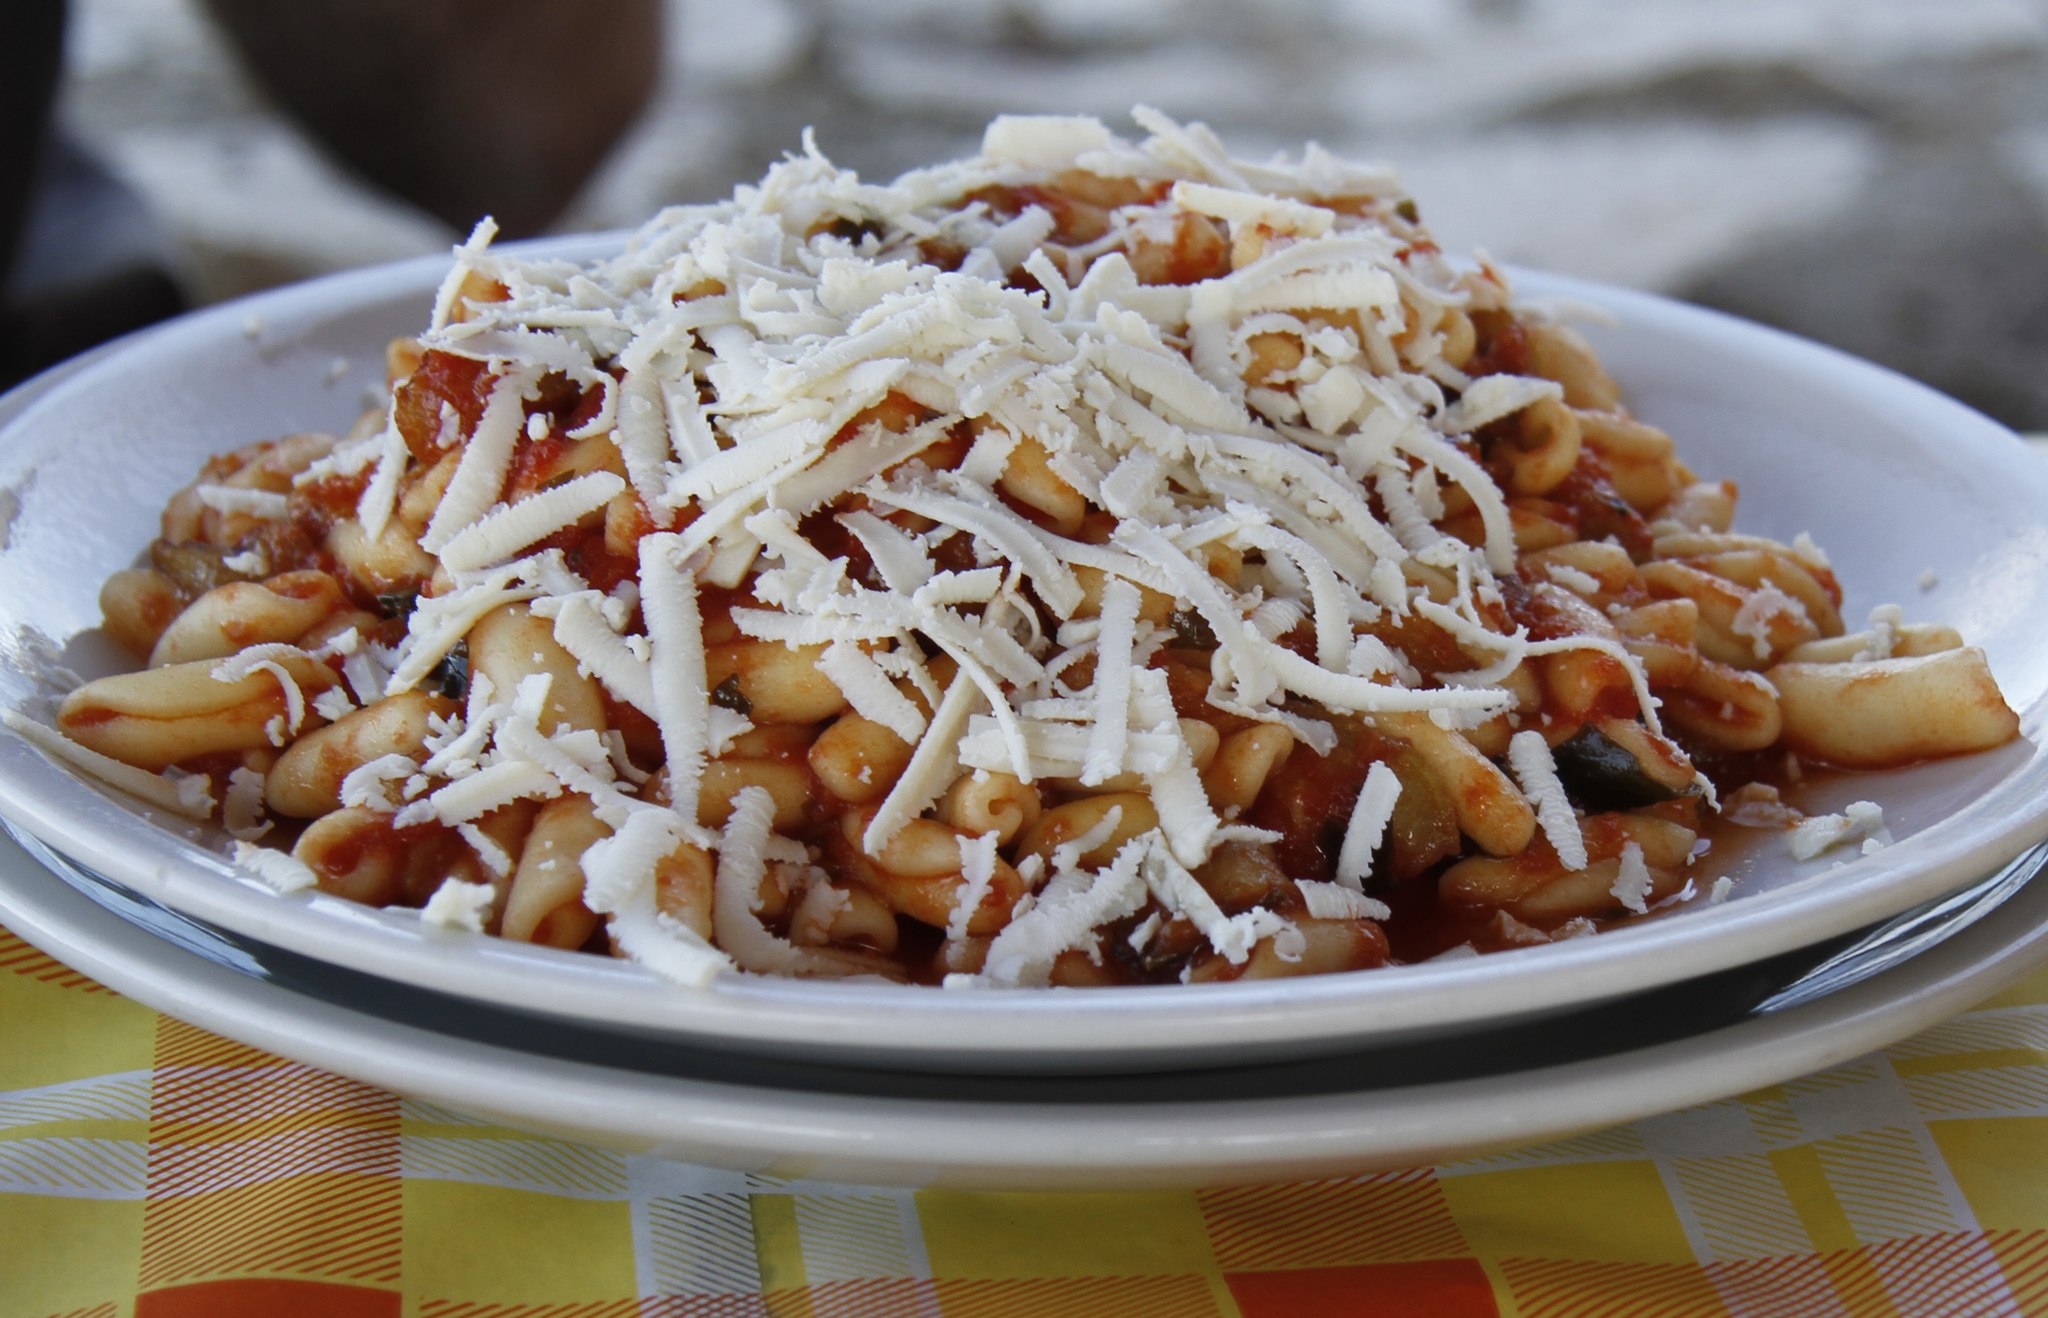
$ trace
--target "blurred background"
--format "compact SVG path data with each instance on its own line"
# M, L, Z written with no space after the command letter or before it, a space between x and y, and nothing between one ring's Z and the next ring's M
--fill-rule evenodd
M1900 368L2024 429L2048 429L2048 3L2033 0L1141 0L291 0L71 0L48 138L9 178L34 182L6 293L6 370L14 377L156 315L339 269L446 249L487 208L521 232L629 226L665 202L721 197L815 127L827 154L874 177L973 149L986 118L1003 111L1095 112L1120 123L1133 101L1211 123L1243 155L1297 147L1304 138L1399 166L1447 248L1672 294L1784 326ZM14 99L35 87L21 72L61 4L10 0Z

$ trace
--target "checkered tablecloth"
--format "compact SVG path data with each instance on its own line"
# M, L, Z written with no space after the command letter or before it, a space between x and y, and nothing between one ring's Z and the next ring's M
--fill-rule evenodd
M1135 1318L1142 1315L1522 1315L1929 1315L2048 1313L2048 970L1973 1011L1883 1053L1785 1085L1551 1145L1409 1172L1268 1187L1122 1194L998 1194L891 1190L775 1180L622 1155L491 1126L214 1037L118 996L0 930L0 1316L97 1318L598 1318L699 1315Z

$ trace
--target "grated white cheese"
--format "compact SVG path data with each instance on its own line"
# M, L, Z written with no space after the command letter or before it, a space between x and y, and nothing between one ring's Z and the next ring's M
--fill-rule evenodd
M1795 537L1790 546L1794 558L1802 564L1815 570L1826 571L1831 565L1827 555L1813 540L1809 532L1801 531Z
M1567 871L1585 870L1588 860L1584 839L1570 801L1557 775L1555 762L1541 732L1526 730L1514 734L1510 741L1509 762L1524 794L1535 808L1539 825Z
M419 543L428 553L439 553L456 535L482 517L498 499L508 475L515 449L524 427L524 396L538 380L531 372L515 370L498 377L472 434L463 445L461 458Z
M393 825L402 828L431 819L452 826L470 822L520 799L550 798L560 794L563 786L548 770L536 764L507 759L481 769L446 785L397 812Z
M1627 909L1639 914L1647 912L1647 899L1653 885L1653 878L1646 865L1643 850L1637 842L1630 840L1624 844L1620 854L1617 874L1611 886L1611 895Z
M902 828L928 808L951 783L958 761L957 748L968 721L983 698L982 690L964 671L948 688L902 775L883 801L863 834L861 846L866 855L877 856Z
M1494 938L1504 944L1512 946L1533 946L1546 944L1552 941L1552 936L1538 928L1518 919L1506 910L1495 911L1489 929Z
M1372 857L1383 839L1401 792L1400 778L1386 762L1375 762L1369 770L1349 818L1335 868L1337 883L1361 892L1363 880L1370 877Z
M1154 899L1168 910L1186 918L1204 933L1212 948L1233 965L1243 965L1258 942L1269 937L1275 938L1275 950L1285 960L1298 959L1301 936L1291 921L1261 906L1227 917L1206 890L1176 858L1166 832L1155 827L1134 841L1144 847L1139 870Z
M1544 400L1562 400L1563 387L1553 381L1532 377L1498 374L1477 378L1464 391L1458 401L1443 413L1439 420L1439 428L1447 433L1471 432Z
M354 654L345 661L344 672L359 701L367 704L384 695L414 689L483 616L505 604L529 600L542 592L526 580L541 575L535 559L500 567L445 594L419 598L408 621L408 631L381 689L374 689L378 669L373 656L360 659ZM360 664L360 678L350 664Z
M281 895L318 887L318 876L306 865L291 854L237 840L232 855L234 864L259 880L268 888Z
M430 928L483 934L495 903L496 893L492 885L445 878L421 909L421 923Z
M1565 564L1552 562L1545 566L1545 573L1550 580L1580 595L1591 597L1601 593L1602 585L1599 579L1591 574Z
M1019 166L1053 169L1063 167L1085 153L1106 150L1116 145L1114 137L1100 120L1088 116L1002 115L993 119L983 134L982 154L992 161Z
M237 682L258 672L268 673L275 679L286 702L286 709L280 726L283 733L296 734L301 728L307 708L305 697L294 675L279 660L288 657L310 659L306 652L296 647L282 644L267 644L248 647L220 662L208 673L213 680L225 683ZM273 745L282 746L285 738L274 730L269 736Z
M625 481L612 472L596 471L575 478L495 510L449 537L438 552L443 566L454 572L471 571L497 564L538 541L572 525L600 509L627 487Z
M1846 806L1842 813L1812 816L1795 823L1787 833L1787 846L1795 858L1803 861L1813 859L1834 846L1866 842L1864 854L1869 852L1868 842L1874 842L1879 846L1888 845L1892 840L1885 826L1882 808L1871 801L1857 801Z
M672 811L649 807L632 812L611 835L587 848L582 863L585 879L584 904L595 913L617 915L644 904L651 916L654 908L655 868L685 840L716 841Z
M842 514L840 520L866 550L890 591L906 595L913 594L927 583L933 574L933 565L924 543L890 523L863 509Z
M651 899L611 914L607 928L622 954L647 967L667 980L688 988L703 988L721 974L736 970L734 959L683 924L655 910Z
M955 893L955 904L947 925L947 936L956 943L967 938L969 923L985 902L996 874L998 838L993 831L976 835L961 835L957 840L961 863L961 881Z
M1099 631L1097 636L1092 721L1080 777L1084 786L1097 786L1126 769L1126 750L1130 737L1132 657L1141 598L1136 587L1119 577L1108 582L1102 599Z
M1317 919L1362 919L1385 920L1391 917L1392 912L1386 905L1344 884L1311 880L1297 880L1297 887L1301 893L1309 915Z
M1069 615L1081 605L1082 591L1075 577L1029 522L982 491L982 500L891 487L871 493L871 500L967 530L1023 569L1044 602L1060 615Z
M981 977L998 985L1044 984L1059 955L1091 944L1099 927L1135 913L1144 903L1149 891L1138 871L1148 843L1134 838L1123 846L1109 865L1092 872L1066 870L1040 891L1032 908L1012 920L990 943Z
M695 578L676 561L678 538L671 532L644 537L639 546L640 580L651 651L651 695L666 757L672 806L682 818L695 819L699 787L710 736L708 681Z
M825 648L818 661L818 670L839 687L856 713L887 728L908 743L915 744L924 732L928 722L915 704L898 690L875 660L856 645L836 640Z
M628 640L621 636L606 617L606 598L593 591L551 598L548 603L554 606L553 634L557 642L576 660L581 669L596 677L615 697L654 717L655 713L654 685L649 658L635 652Z
M264 520L278 520L289 514L289 501L286 495L262 490L216 484L199 484L193 488L194 495L208 508L223 513L248 515Z
M228 774L227 790L222 803L222 823L230 836L241 841L253 842L272 830L272 822L264 818L264 775L250 768L238 766Z
M342 806L368 809L381 813L395 813L399 807L390 798L388 788L395 783L404 783L419 772L420 765L408 755L391 753L370 760L352 770L343 778L340 789L340 798Z
M760 920L760 889L774 850L771 833L774 800L764 788L748 785L735 796L733 813L719 842L714 892L713 922L717 945L741 968L759 973L800 974L819 965L817 957L769 931Z
M384 534L395 509L399 483L410 459L410 451L394 421L387 418L386 427L377 441L380 451L377 457L377 466L358 501L356 513L368 540L375 544Z
M1767 583L1749 592L1732 619L1729 629L1739 636L1751 641L1753 656L1760 661L1768 660L1774 650L1769 636L1772 622L1781 617L1802 623L1808 616L1801 602Z
M479 862L494 879L503 880L509 878L513 868L513 858L508 851L475 824L464 823L457 826L457 833L475 854Z
M1873 608L1867 617L1872 631L1864 634L1868 640L1851 658L1852 663L1872 662L1892 658L1905 625L1902 608L1895 604L1884 604Z
M1222 823L1209 801L1193 761L1193 753L1173 707L1164 674L1151 668L1133 673L1134 711L1147 724L1150 735L1167 745L1163 765L1142 775L1160 822L1159 826L1176 861L1186 867L1198 866L1208 859L1214 834Z

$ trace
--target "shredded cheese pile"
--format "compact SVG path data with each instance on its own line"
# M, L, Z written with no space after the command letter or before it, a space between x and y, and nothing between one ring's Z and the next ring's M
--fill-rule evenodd
M1226 841L1273 839L1212 807L1153 655L1174 636L1144 615L1147 593L1168 598L1215 637L1210 704L1329 751L1333 716L1421 712L1447 728L1471 727L1515 704L1498 682L1525 656L1598 639L1535 642L1505 625L1495 578L1516 563L1508 506L1463 439L1560 389L1542 378L1464 375L1442 353L1451 313L1493 275L1460 276L1435 252L1392 177L1321 153L1263 166L1231 159L1207 130L1140 109L1135 144L1088 118L1000 118L977 156L876 186L807 149L725 203L664 211L612 259L579 265L494 252L488 222L459 251L421 346L488 362L491 390L464 447L424 539L444 578L394 653L364 646L347 675L360 701L417 687L480 616L507 601L530 600L581 666L660 727L671 804L642 801L631 763L596 733L543 733L544 689L471 687L466 714L439 727L424 764L382 766L352 792L399 795L397 820L462 826L517 798L586 793L615 834L585 855L591 909L609 914L618 946L677 978L699 980L725 967L801 969L805 952L768 931L747 907L766 864L816 859L769 829L764 800L745 794L722 834L695 822L702 767L749 727L745 717L708 699L700 587L750 591L732 618L746 638L826 647L818 666L856 711L916 745L912 761L867 823L861 845L875 856L964 772L1144 784L1161 822L1095 870L1079 866L1085 837L1061 848L969 982L1041 982L1052 959L1153 898L1238 963L1264 938L1286 955L1290 924L1264 909L1226 918L1189 874ZM612 435L627 473L591 472L502 504L528 400L549 375L602 391L598 409L570 438ZM1158 200L1116 209L1101 240L1049 245L1055 218L1035 203L1006 218L970 194L1043 184L1065 171L1158 184ZM604 594L535 546L630 492L656 527L639 542L639 576ZM651 907L652 862L682 840L718 853L717 949ZM1334 884L1302 884L1311 912L1374 914L1360 884L1400 786L1379 768L1352 814ZM1144 283L1127 252L1192 217L1229 233L1235 269L1188 285ZM370 471L357 516L373 539L388 525L410 456L395 426L339 450L301 479ZM996 486L1025 443L1105 521L1068 534L1021 514ZM1414 611L1485 659L1431 680L1360 626ZM1585 853L1540 735L1516 736L1513 765L1561 856ZM804 518L832 507L881 580L862 580L801 532ZM929 414L909 429L844 428L893 394ZM1260 335L1297 338L1300 359L1246 383ZM1453 490L1484 530L1471 546L1438 527ZM936 470L918 455L967 427L965 459ZM985 892L994 851L962 848L966 888ZM1629 655L1606 646L1631 672L1651 726L1656 705ZM502 287L503 300L462 302L479 277ZM958 674L942 688L925 656L950 655ZM1245 564L1233 582L1211 570L1219 554ZM1306 623L1312 656L1280 639Z

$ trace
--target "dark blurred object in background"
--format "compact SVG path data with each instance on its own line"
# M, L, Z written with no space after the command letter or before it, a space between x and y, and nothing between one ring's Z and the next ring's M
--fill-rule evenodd
M0 130L5 142L4 164L0 164L0 272L10 268L23 224L59 76L66 12L62 0L15 0L0 27Z
M371 180L463 231L489 213L508 236L536 232L563 209L643 107L655 85L661 54L661 0L609 0L597 7L547 0L205 0L251 74L277 103L304 124L327 149Z
M165 233L138 196L60 131L44 141L14 266L4 297L5 380L24 378L110 339L181 312L187 303L170 273L174 259Z
M0 132L8 151L0 170L0 326L0 384L21 378L103 341L181 310L184 302L165 270L165 247L138 197L50 127L51 112L61 68L67 6L60 0L14 0L0 29Z
M508 236L535 232L560 213L643 109L655 87L662 59L663 0L606 0L599 18L584 6L550 0L207 0L203 5L250 78L323 149L363 177L462 232L490 213ZM10 152L0 171L0 385L13 382L105 341L184 310L179 274L192 274L189 247L133 184L159 180L133 157L102 163L103 140L80 146L74 105L53 125L68 18L65 0L9 0L0 29L0 132ZM179 142L182 108L151 103L148 108L168 115L163 147ZM144 45L145 66L170 52Z

